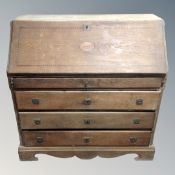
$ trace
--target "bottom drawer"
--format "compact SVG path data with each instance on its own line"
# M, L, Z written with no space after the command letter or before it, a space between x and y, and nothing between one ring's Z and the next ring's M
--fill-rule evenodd
M23 131L22 133L24 146L87 146L134 146L144 146L149 145L151 133L151 131Z

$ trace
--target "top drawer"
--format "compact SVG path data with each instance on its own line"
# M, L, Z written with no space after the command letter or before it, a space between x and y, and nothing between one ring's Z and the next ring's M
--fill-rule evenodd
M36 88L43 89L47 88L52 89L81 89L85 88L92 89L99 88L103 89L107 88L112 89L118 88L116 89L124 88L126 89L131 88L136 89L140 88L145 89L151 88L150 89L160 88L161 86L162 80L161 76L160 78L152 77L148 77L146 78L14 78L14 88L19 89L27 88L38 89Z
M76 110L154 110L158 107L160 100L161 95L161 91L16 91L15 93L17 105L18 110Z

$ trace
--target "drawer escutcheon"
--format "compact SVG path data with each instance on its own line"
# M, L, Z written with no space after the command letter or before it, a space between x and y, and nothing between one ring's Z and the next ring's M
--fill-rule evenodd
M83 142L86 143L90 143L91 142L90 137L83 137Z
M37 137L36 140L36 141L38 144L42 144L44 141L45 140L41 137Z
M137 99L136 101L136 105L143 105L143 99Z
M86 98L81 102L85 105L91 105L92 101L91 98Z
M133 124L140 124L140 119L134 119L133 122Z
M83 122L86 126L87 125L94 124L95 122L95 120L89 119L84 119Z
M138 139L135 137L130 137L129 139L131 143L136 143Z
M35 119L32 121L36 124L34 125L40 125L41 123L41 119Z
M40 102L40 100L35 98L33 99L32 100L32 104L39 104Z

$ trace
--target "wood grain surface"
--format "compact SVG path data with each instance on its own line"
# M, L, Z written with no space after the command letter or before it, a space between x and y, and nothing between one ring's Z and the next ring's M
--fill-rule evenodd
M104 129L102 128L109 129L151 129L153 126L155 114L154 112L19 112L19 113L21 128L30 130L31 129L84 129Z
M25 16L20 17L12 21L11 26L11 32L9 58L7 73L14 103L20 138L19 156L21 160L36 160L35 154L46 154L58 157L69 157L76 156L80 158L87 159L97 156L106 157L114 157L130 153L138 154L138 159L153 159L154 154L153 139L162 95L166 80L168 68L167 62L164 23L162 19L154 15L141 14L143 15L44 15Z
M23 88L42 89L46 88L55 89L59 88L64 89L68 89L89 88L87 89L94 88L100 88L98 89L107 88L113 89L120 88L161 88L162 78L148 77L150 78L15 78L14 81L14 88Z
M84 146L89 146L87 145L94 146L134 146L132 145L139 146L148 146L149 144L151 133L150 131L23 131L22 134L23 138L24 146Z
M137 160L152 160L154 157L155 150L154 146L131 146L121 147L117 146L113 147L109 146L101 147L103 146L78 146L74 147L70 146L62 147L61 146L55 147L44 147L46 146L40 147L42 146L36 147L31 147L19 146L19 147L18 151L20 160L25 161L35 161L39 158L34 156L40 154L46 154L52 156L64 158L67 158L75 156L82 159L91 159L97 156L104 158L112 158L120 156L127 154L137 154L137 157L134 158Z
M12 23L12 28L9 65L7 71L9 74L34 73L45 73L49 74L58 73L152 73L165 74L167 71L166 50L165 46L164 29L164 24L163 20L157 17L149 16L145 22L145 15L138 15L133 18L133 20L127 20L127 16L122 18L126 20L121 21L122 17L112 16L111 14L111 20L91 20L91 18L84 20L84 17L79 16L79 20L67 22L66 19L61 21L57 20L43 21L34 21L34 17L30 20L14 20ZM98 19L98 15L94 16Z
M155 110L160 100L160 91L16 91L15 94L16 94L17 108L20 110L57 110L70 109L74 109L79 110L77 109L96 110L100 109L103 110L128 110L130 109L141 110L145 109L150 110ZM144 104L137 104L137 100L142 100ZM38 104L33 103L33 100L37 100Z

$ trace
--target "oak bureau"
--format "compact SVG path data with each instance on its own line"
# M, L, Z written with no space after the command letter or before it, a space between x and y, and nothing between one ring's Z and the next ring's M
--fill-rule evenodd
M9 84L12 94L20 138L19 154L20 160L37 160L35 154L46 154L58 157L69 157L76 156L83 159L92 158L96 156L105 157L113 157L128 154L138 154L137 158L146 160L153 159L155 150L154 151L153 140L162 94L164 88L167 75L167 67L166 48L164 28L164 23L162 19L152 14L138 14L134 15L46 15L22 16L17 18L11 22L11 35L9 57L9 61L7 69Z

